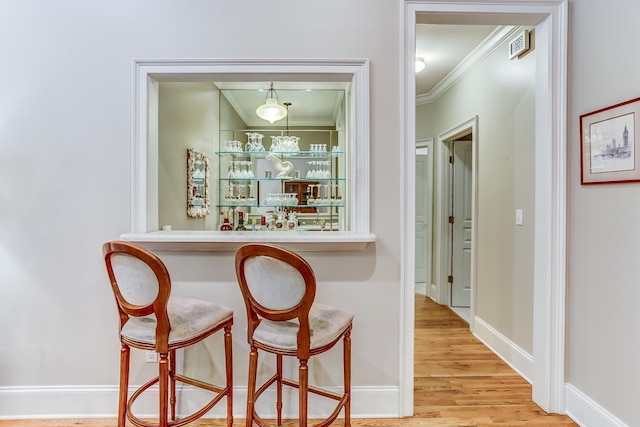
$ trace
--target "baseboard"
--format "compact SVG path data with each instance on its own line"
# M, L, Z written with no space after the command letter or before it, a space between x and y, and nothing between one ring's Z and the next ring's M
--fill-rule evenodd
M571 384L565 384L565 413L582 427L630 427L617 418L599 405Z
M530 384L533 370L533 357L481 319L477 315L474 319L472 333L506 363L522 376Z
M431 284L427 286L427 296L437 302L438 301L437 297L438 293L438 289L436 285L435 284Z
M0 420L21 419L41 419L116 418L118 391L116 386L63 386L59 387L0 387ZM356 418L398 418L400 413L399 402L399 387L391 386L371 387L352 387L351 417ZM157 388L151 387L148 396L140 398L136 403L138 415L144 417L157 413ZM310 394L309 401L309 417L314 418L323 418L331 412L330 406L334 403ZM234 418L245 418L246 412L245 408L247 391L246 387L234 387ZM270 394L270 389L260 397L258 410L260 414L268 418L274 415L275 392ZM204 393L191 387L184 387L179 390L178 401L189 402L194 405L206 399ZM297 413L296 390L285 389L283 401L285 408L284 418L294 417ZM204 418L225 418L225 406L223 402L212 409ZM178 407L178 412L187 412L193 408L187 407ZM292 408L292 412L287 413L286 408ZM341 389L334 389L335 392L339 393Z

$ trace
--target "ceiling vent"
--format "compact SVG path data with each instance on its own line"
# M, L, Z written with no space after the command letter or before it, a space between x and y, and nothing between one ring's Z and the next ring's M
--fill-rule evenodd
M523 30L514 37L514 38L509 41L509 59L513 59L519 56L525 52L529 50L529 31Z

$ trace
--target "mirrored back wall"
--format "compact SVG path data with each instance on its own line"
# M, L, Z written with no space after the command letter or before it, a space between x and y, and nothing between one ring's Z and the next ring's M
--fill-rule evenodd
M171 81L158 83L158 228L169 225L172 230L219 230L221 218L220 211L230 208L220 199L226 197L228 182L219 180L228 176L231 163L219 161L218 153L225 150L224 144L233 141L239 142L243 150L249 149L250 133L261 135L265 151L273 148L273 137L280 135L298 135L299 149L305 151L323 147L345 147L345 94L350 84L343 82L274 82L279 104L287 103L287 117L272 124L256 115L256 107L265 101L270 82L179 82ZM208 172L202 183L194 177L185 158L189 150L196 150L208 157ZM296 159L295 172L304 179L309 176L309 169L321 167L312 162ZM193 205L205 188L209 210L197 209L199 215L193 215ZM269 162L263 159L250 163L256 173L263 177L264 169L269 169ZM343 158L332 165L334 176L346 176L345 163ZM244 209L259 219L266 209ZM264 202L265 193L269 188L264 181L260 193L260 203ZM237 213L232 209L232 222L237 221ZM347 225L342 212L342 229Z

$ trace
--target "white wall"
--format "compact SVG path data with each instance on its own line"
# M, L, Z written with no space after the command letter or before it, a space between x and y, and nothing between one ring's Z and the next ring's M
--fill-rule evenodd
M574 0L571 4L572 22L570 40L568 167L568 240L569 248L567 310L567 345L566 372L567 382L621 422L631 426L640 425L640 413L637 402L640 367L637 360L640 353L640 313L637 306L640 296L640 220L640 183L593 186L580 186L580 147L579 116L583 114L640 96L640 81L638 77L640 40L636 36L640 4L635 0ZM586 421L590 412L581 413L579 406L570 406L570 411ZM592 425L615 425L601 423Z
M369 58L371 62L371 227L379 240L360 253L305 253L319 280L317 300L354 311L353 350L354 415L398 413L400 311L400 249L398 149L399 129L399 5L385 0L329 0L315 3L284 0L276 4L255 0L236 2L127 1L101 2L27 0L2 4L0 16L0 42L5 66L0 68L0 282L0 319L5 326L0 345L0 417L27 415L115 414L119 351L116 311L101 257L100 244L130 230L130 210L132 58ZM236 284L231 253L173 253L160 253L170 267L176 293L214 299L236 309L234 340L235 383L239 388L246 384L247 359L244 311ZM337 354L321 359L317 379L332 384ZM135 359L131 381L139 382L150 367ZM236 399L236 416L244 415L242 395ZM277 44L263 34L267 26L277 33Z

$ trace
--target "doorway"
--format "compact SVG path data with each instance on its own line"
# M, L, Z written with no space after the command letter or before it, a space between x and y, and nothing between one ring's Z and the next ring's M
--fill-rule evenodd
M434 275L436 302L448 306L468 323L470 330L474 332L475 301L477 209L477 174L478 170L477 155L479 117L475 116L443 132L436 138L440 154L437 158L439 172L435 178L441 191L435 191L434 203L436 214L434 221Z
M414 216L415 154L414 146L416 119L414 64L415 60L415 24L424 17L430 17L446 24L491 23L508 24L536 25L536 46L539 60L536 77L536 111L545 113L535 116L535 211L541 214L535 216L535 244L533 336L533 351L531 380L533 387L533 400L546 411L555 412L562 410L564 383L564 301L566 262L566 160L566 64L568 21L568 0L553 0L543 4L533 1L500 4L477 2L466 2L455 5L440 1L423 0L404 3L404 18L401 37L404 41L403 81L404 140L412 142L403 147L403 164L401 180L408 193L403 227L405 252L412 255L414 242ZM413 411L413 377L414 293L404 291L403 348L409 350L402 353L401 415L410 415ZM405 257L402 262L401 277L412 279L402 282L403 289L413 284L414 257Z
M449 287L449 307L468 323L470 323L469 309L471 304L471 285L473 233L472 222L473 216L472 193L474 172L473 167L473 154L472 135L470 134L451 141L448 145L450 154L449 169L450 182L448 199L451 207L449 219L450 235L449 243L450 249L450 267L448 279Z
M432 260L433 225L433 184L434 164L433 137L416 141L416 193L415 197L416 203L415 230L415 293L433 297L434 291Z

